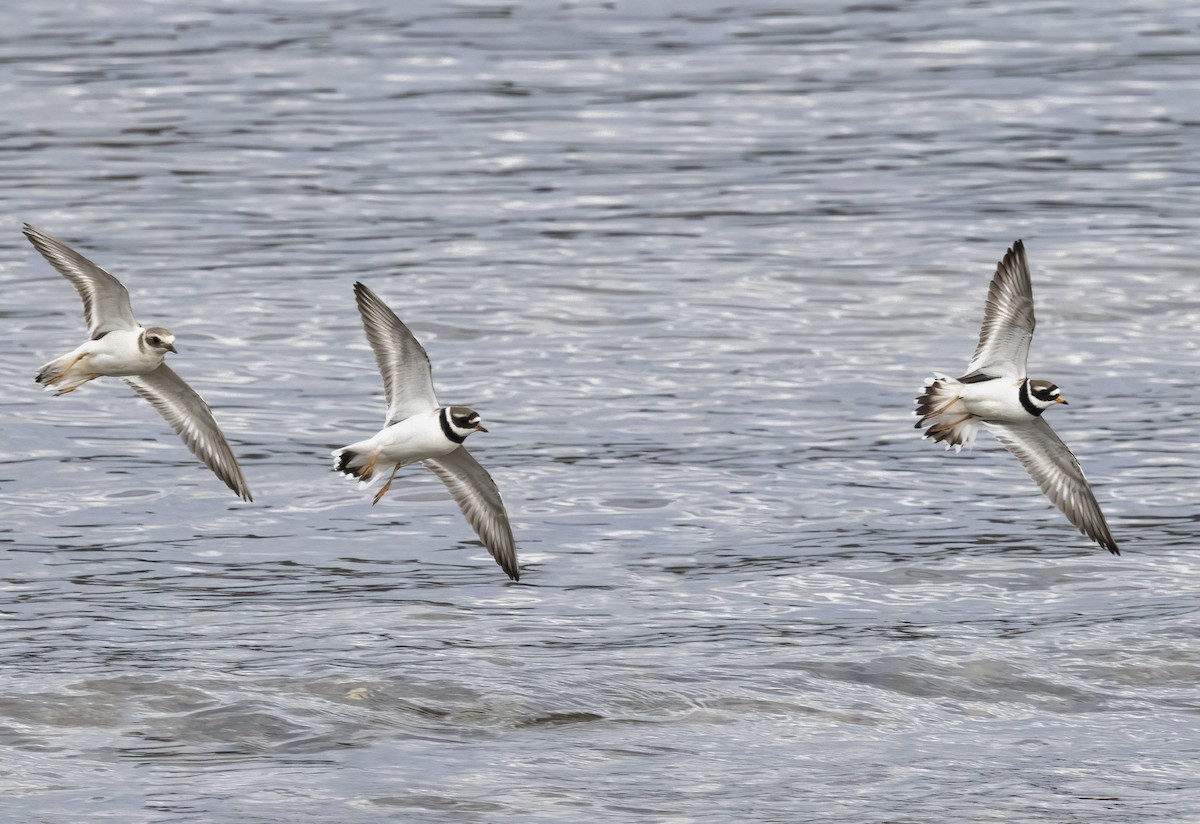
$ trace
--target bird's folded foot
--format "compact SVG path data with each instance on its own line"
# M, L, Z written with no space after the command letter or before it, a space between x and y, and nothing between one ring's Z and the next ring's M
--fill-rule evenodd
M54 395L57 397L74 391L84 384L95 379L96 376L92 376L79 381L64 388L59 389Z
M377 451L358 474L359 481L368 481L372 476L375 465L378 459L379 454Z

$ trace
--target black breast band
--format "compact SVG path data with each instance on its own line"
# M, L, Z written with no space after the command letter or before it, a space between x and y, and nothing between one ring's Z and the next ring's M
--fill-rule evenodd
M441 428L445 436L451 441L460 444L465 441L465 436L460 435L451 427L449 419L449 407L440 408L439 417Z
M1035 417L1041 416L1044 410L1036 406L1031 402L1028 391L1028 386L1029 382L1026 378L1021 384L1019 391L1019 398L1022 405L1028 413Z

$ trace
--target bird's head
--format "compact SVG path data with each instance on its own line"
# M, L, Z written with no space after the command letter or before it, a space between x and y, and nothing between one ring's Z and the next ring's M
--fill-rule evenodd
M1062 396L1057 385L1045 380L1029 380L1029 393L1031 401L1041 409L1046 409L1058 404L1068 404Z
M175 337L169 330L161 327L150 327L145 330L145 342L153 349L163 353L167 352L178 353L174 345Z
M449 408L448 416L451 428L460 436L465 437L475 431L488 432L482 425L479 414L469 407L455 406Z

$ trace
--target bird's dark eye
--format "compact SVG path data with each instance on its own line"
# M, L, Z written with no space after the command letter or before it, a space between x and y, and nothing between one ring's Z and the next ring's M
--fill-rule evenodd
M149 342L153 345L159 345L161 341L157 336L153 336L149 338Z

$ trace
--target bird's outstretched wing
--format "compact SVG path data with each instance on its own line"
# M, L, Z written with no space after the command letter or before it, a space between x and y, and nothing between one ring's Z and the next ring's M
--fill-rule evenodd
M1034 307L1031 280L1023 241L1017 240L999 263L990 285L978 344L965 376L984 375L991 377L1025 378L1028 353L1035 326Z
M502 499L491 476L464 447L459 447L446 455L422 460L423 464L433 471L444 483L484 545L499 565L514 581L519 579L519 574L515 542Z
M987 424L998 440L1017 457L1041 489L1079 530L1113 554L1119 554L1119 550L1090 487L1074 455L1040 416L1029 423L1015 424Z
M26 237L51 265L74 285L83 302L85 319L89 327L90 338L96 339L113 330L132 330L140 327L133 314L127 289L116 278L63 243L26 223L22 229Z
M246 501L252 501L251 494L237 462L207 403L181 378L164 363L148 374L123 378L134 391L149 402L171 425L191 451L227 485Z
M374 352L383 380L388 406L386 421L388 425L420 413L427 412L439 406L433 387L430 362L424 349L411 332L379 297L362 283L355 283L354 289L366 336Z

